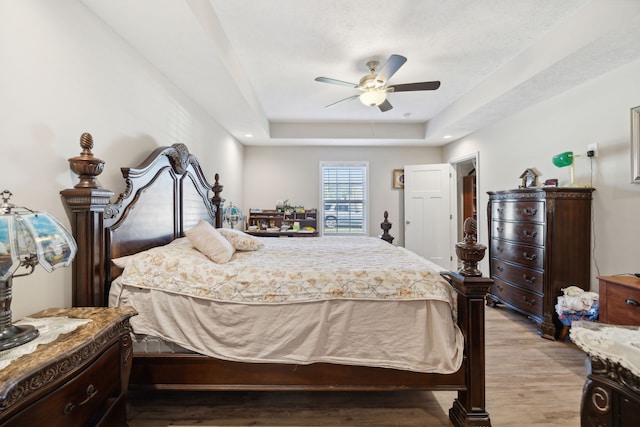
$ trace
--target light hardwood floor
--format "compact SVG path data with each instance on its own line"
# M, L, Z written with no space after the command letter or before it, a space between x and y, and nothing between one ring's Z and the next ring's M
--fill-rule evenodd
M154 393L130 392L128 400L129 427L170 426L449 426L448 413L456 392L419 392L407 391L362 393L346 392L180 392L162 392ZM487 409L494 427L561 426L580 426L580 400L585 377L585 355L571 343L550 341L539 337L536 333L534 324L524 317L505 308L486 308L486 364L487 368L486 389Z

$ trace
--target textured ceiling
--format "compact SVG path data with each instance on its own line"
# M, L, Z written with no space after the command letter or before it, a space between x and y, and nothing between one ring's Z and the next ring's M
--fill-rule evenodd
M521 110L640 57L640 0L396 0L392 1L362 0L81 0L91 10L164 75L201 106L238 140L248 145L440 145L469 134ZM384 63L391 54L401 54L409 59L389 81L394 84L439 80L443 84L435 91L390 93L388 97L394 108L386 113L355 100L324 108L330 104L358 93L357 89L313 81L318 75L355 83L368 72L366 63L373 59Z

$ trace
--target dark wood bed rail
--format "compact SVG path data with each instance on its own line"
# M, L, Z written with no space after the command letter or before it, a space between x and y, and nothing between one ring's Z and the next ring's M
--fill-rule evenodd
M74 188L61 191L61 197L78 244L78 252L73 263L73 306L106 306L110 282L121 272L111 264L111 259L132 254L151 247L167 244L203 218L222 227L222 189L216 174L214 186L208 183L198 162L183 144L157 148L138 168L121 168L127 188L111 203L113 192L99 187L96 178L102 171L104 163L92 155L93 142L90 134L83 134L81 138L82 154L69 160L71 170L80 177ZM448 415L455 426L490 426L491 422L485 406L485 296L492 281L474 269L473 277L464 272L471 271L469 263L463 270L443 274L458 293L457 322L465 338L464 359L461 369L452 374L428 374L387 369L325 364L298 365L260 364L245 364L220 360L197 355L158 354L152 355L134 354L131 382L133 386L159 389L202 390L457 390L458 394ZM387 234L392 225L385 216L383 234L390 243L393 238ZM137 204L145 208L136 209Z

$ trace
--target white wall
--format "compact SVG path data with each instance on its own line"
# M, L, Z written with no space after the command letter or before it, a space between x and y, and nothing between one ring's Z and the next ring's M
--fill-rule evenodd
M491 127L444 147L444 159L451 159L479 150L479 227L487 227L486 208L488 201L487 191L516 188L520 183L519 176L527 167L536 167L542 174L541 179L560 178L560 185L568 185L570 172L568 168L557 169L550 160L553 156L564 151L571 151L582 156L575 160L576 182L581 184L592 183L595 190L593 204L593 250L591 289L597 289L596 276L640 272L640 253L637 243L640 237L640 184L630 184L630 108L640 105L640 85L637 80L640 73L640 60L523 111ZM587 144L599 143L599 156L591 160L586 156ZM486 258L482 270L488 275L488 266ZM482 244L487 244L485 232Z
M404 221L403 206L403 191L392 187L393 169L403 168L407 164L442 163L441 148L407 147L258 147L247 146L245 150L245 182L243 207L247 212L249 208L275 208L276 200L288 200L291 204L314 208L320 208L319 165L321 161L368 161L370 186L369 191L369 234L374 237L381 233L380 225L385 209L389 214L389 219L393 224L390 234L395 237L394 244L402 246L404 242L402 225Z
M125 190L119 167L137 165L156 147L182 142L201 160L211 182L218 171L225 186L224 196L228 199L242 199L243 167L243 147L189 99L181 93L91 13L78 0L8 0L0 2L0 102L0 143L4 153L0 190L9 189L14 195L11 202L34 209L51 211L67 225L68 221L60 201L59 191L73 186L67 159L80 154L79 137L84 132L90 132L95 140L94 154L106 162L105 170L99 179L103 187L118 193ZM14 279L13 318L17 319L48 307L65 307L71 304L71 268L61 269L49 274L38 267L33 275Z

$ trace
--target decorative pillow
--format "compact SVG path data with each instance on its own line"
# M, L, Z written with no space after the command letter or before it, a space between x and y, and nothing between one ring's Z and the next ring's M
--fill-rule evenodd
M213 261L220 264L227 263L231 258L235 250L231 243L220 234L212 225L205 221L201 220L195 227L185 231L185 234L194 247Z
M258 239L239 230L233 229L220 228L216 230L218 230L222 236L226 238L232 245L236 250L241 251L254 251L260 249L264 247L264 243Z

